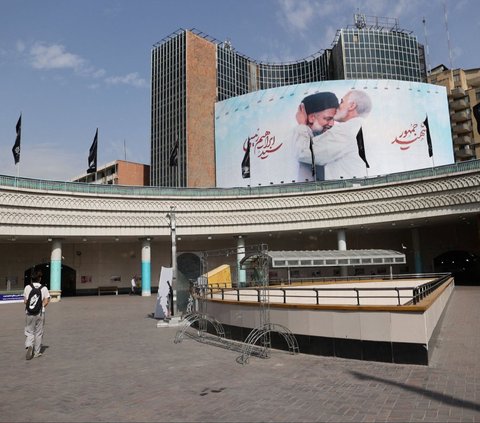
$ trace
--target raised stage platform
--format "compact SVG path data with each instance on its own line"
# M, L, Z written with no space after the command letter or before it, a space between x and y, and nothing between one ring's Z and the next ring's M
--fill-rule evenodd
M227 338L244 341L253 329L261 324L261 307L267 306L270 322L288 328L297 339L301 353L385 362L428 365L430 356L443 312L454 289L454 280L450 277L445 277L440 281L434 278L385 281L362 281L337 284L316 284L262 288L228 289L209 287L205 305L207 314L218 321L223 327ZM272 348L286 349L282 337L272 334Z

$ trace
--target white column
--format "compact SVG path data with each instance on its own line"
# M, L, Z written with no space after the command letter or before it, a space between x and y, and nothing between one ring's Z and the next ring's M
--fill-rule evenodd
M177 306L177 263L176 232L176 225L175 206L170 206L170 212L166 215L169 220L169 224L171 233L171 256L172 278L172 294L173 316L179 317Z
M176 242L176 231L175 224L172 224L171 233L171 246L172 250L171 253L172 257L171 261L172 273L172 283L173 299L172 297L173 305L173 315L178 317L179 313L177 307L177 261L176 257L177 253Z
M346 239L346 231L343 229L339 229L337 233L337 240L338 250L341 251L345 251L347 250ZM342 277L347 276L348 276L348 267L346 266L341 266L340 270L341 274Z
M346 241L346 233L344 229L340 229L337 233L337 240L338 250L341 251L345 251L347 250Z
M241 235L235 238L237 238L237 264L238 286L242 287L246 286L246 270L242 269L241 268L240 264L241 260L245 257L245 237Z

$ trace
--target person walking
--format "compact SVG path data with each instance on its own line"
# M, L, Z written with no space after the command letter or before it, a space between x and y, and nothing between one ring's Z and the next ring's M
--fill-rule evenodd
M131 290L129 295L136 295L136 276L133 276L131 280Z
M41 284L42 273L39 269L33 274L31 283L26 286L23 294L26 307L26 320L24 333L26 337L25 343L26 353L26 360L30 360L34 357L40 357L42 354L41 349L45 323L45 310L50 301L50 295L47 287Z

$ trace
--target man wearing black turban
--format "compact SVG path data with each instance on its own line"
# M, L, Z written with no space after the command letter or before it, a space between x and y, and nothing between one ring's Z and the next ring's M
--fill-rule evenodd
M299 107L297 114L298 127L296 131L296 154L299 161L307 165L311 164L313 156L315 165L323 166L324 174L323 178L317 176L317 180L331 180L343 178L347 179L366 176L366 170L369 166L363 141L362 125L364 120L370 113L372 106L371 99L365 91L352 89L343 96L334 115L335 126L326 125L320 134L314 134L307 107ZM332 129L325 131L327 126ZM309 101L307 96L303 101Z
M297 112L297 122L300 124L306 124L311 128L314 135L318 135L331 128L334 123L334 117L337 111L339 104L338 100L335 94L330 92L319 92L305 97L302 101Z
M305 130L308 130L307 135L309 139L309 162L303 161L311 167L312 180L323 180L323 166L316 165L313 147L313 137L321 134L331 128L334 123L334 117L337 111L339 104L338 99L334 93L328 92L318 92L305 97L299 106L296 115L296 119L299 126L295 133L295 144L298 146L300 139L305 137Z

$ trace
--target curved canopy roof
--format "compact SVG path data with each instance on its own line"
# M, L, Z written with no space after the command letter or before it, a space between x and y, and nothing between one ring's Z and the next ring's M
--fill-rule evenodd
M406 264L406 259L405 254L392 250L369 249L363 250L328 250L306 251L269 251L268 254L272 260L271 268L303 267L348 266L394 264Z

